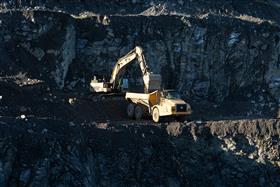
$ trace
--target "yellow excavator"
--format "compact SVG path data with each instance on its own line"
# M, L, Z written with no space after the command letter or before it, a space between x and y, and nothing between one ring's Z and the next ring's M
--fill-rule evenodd
M133 118L139 120L146 116L152 116L153 122L159 122L162 116L173 116L181 118L187 115L192 113L190 105L183 100L179 98L179 94L174 90L161 90L161 75L150 72L145 59L142 47L137 46L126 55L118 60L113 70L110 81L111 82L92 80L90 84L91 90L94 92L108 93L112 93L116 91L118 86L117 85L118 80L121 73L128 64L132 62L136 59L140 67L142 73L144 85L144 93L126 92L125 97L128 102L127 110L127 114L129 118Z
M160 74L155 74L151 72L150 72L145 60L143 53L143 49L140 47L136 46L135 48L123 57L119 59L114 67L112 72L110 81L108 83L104 80L100 81L96 80L96 78L91 81L90 86L92 92L100 92L107 93L114 92L118 91L118 82L120 74L125 70L125 67L131 63L136 59L140 67L142 73L144 84L144 92L147 93L151 91L158 90L160 89L161 83L161 78Z

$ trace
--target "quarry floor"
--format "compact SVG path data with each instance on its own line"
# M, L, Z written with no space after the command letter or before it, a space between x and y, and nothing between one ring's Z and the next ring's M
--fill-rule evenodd
M87 94L75 93L38 88L23 88L7 86L2 83L1 90L2 96L0 102L1 109L0 120L0 142L1 174L0 181L3 186L62 186L142 186L202 186L206 185L217 186L245 185L254 186L279 186L280 182L279 138L280 134L280 121L276 119L235 116L211 115L206 111L180 122L170 119L158 124L153 123L151 119L147 119L140 121L128 120L125 113L126 105L125 100L120 98L100 99L94 99Z

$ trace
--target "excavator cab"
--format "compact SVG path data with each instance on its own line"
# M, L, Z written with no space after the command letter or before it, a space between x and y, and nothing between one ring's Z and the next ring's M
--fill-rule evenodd
M119 81L117 88L117 90L124 91L128 90L129 84L128 83L128 79L126 78L120 78Z

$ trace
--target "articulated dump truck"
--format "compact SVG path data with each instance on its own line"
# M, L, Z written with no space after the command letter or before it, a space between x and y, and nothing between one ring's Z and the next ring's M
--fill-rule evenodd
M174 116L180 119L187 115L192 113L190 105L183 100L179 98L177 92L173 90L169 90L159 91L158 90L151 93L135 93L127 92L125 97L129 102L127 109L127 114L130 119L134 118L139 120L146 116L152 116L153 122L159 122L161 117L166 116Z

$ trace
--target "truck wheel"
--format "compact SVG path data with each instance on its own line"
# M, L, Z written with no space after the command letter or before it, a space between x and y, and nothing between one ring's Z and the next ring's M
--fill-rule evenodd
M133 103L129 103L127 107L127 113L128 117L132 119L134 117L135 105Z
M154 122L158 123L160 119L160 116L158 108L154 108L152 112L152 118Z
M143 110L141 106L139 105L138 104L135 108L135 119L137 120L141 120L143 116Z

